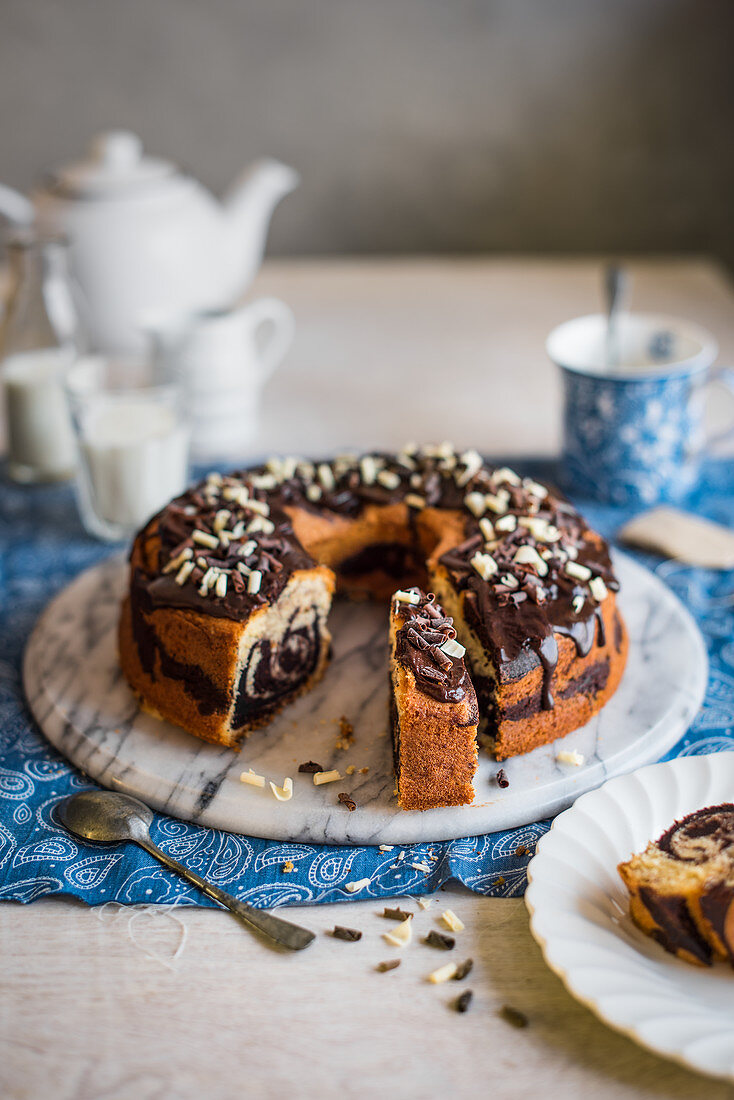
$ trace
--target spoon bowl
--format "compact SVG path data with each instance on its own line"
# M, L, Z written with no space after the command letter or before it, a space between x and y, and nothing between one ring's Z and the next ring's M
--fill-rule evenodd
M147 836L154 814L145 804L128 795L108 791L88 790L70 797L59 805L59 817L64 827L74 834L86 840L107 843L136 841Z
M165 866L196 886L205 894L227 908L245 924L279 946L292 950L300 950L308 946L315 938L314 933L266 912L261 911L229 894L174 859L154 844L150 837L149 829L154 816L150 808L132 796L112 791L88 790L72 796L59 805L59 816L62 823L71 833L86 840L107 843L135 842Z

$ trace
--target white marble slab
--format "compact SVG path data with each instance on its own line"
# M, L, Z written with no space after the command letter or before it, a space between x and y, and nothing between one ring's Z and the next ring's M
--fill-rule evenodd
M230 831L276 839L317 843L404 843L450 839L518 826L554 814L611 776L660 758L685 731L702 702L707 676L706 650L694 622L675 596L652 574L624 555L614 556L621 583L620 605L630 632L630 658L620 687L605 709L588 724L561 740L503 764L511 785L501 791L495 781L498 764L483 752L475 781L476 800L471 806L420 812L401 812L396 805L387 712L386 608L338 602L331 617L335 656L321 684L246 741L240 753L207 745L174 726L141 713L119 670L116 653L116 622L127 569L115 558L82 574L48 605L29 641L24 664L24 687L32 710L46 736L75 765L102 785L134 794L163 813ZM240 783L240 773L250 767L280 784L286 775L294 777L295 793L289 802L277 802L268 787L259 789ZM342 772L344 780L315 788L309 775L298 775L298 764L309 759ZM355 741L351 750L336 750L340 715L354 723ZM556 763L559 749L577 749L586 759L581 768ZM351 813L336 800L340 791L348 791L359 807ZM350 763L357 769L353 776L345 775Z

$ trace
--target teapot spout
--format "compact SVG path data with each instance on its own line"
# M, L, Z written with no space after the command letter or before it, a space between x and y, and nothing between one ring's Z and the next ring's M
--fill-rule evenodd
M224 212L231 235L230 245L235 292L242 293L251 282L261 263L271 215L279 200L295 189L300 181L300 175L296 170L275 159L265 158L254 163L236 180L224 197Z

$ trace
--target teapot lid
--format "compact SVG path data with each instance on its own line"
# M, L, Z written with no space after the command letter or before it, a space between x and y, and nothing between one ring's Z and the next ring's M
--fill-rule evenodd
M92 141L86 158L59 169L52 177L54 188L70 197L85 198L108 197L119 194L131 188L137 188L172 176L175 171L174 165L167 161L143 155L142 142L138 136L128 131L118 130L101 133Z

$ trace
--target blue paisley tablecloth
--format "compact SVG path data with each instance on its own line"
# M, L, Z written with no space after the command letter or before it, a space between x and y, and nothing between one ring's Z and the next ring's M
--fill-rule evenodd
M24 702L21 683L21 657L27 637L46 602L76 574L111 551L83 534L69 487L21 489L8 483L0 470L0 898L29 902L46 895L67 894L94 905L106 902L214 905L133 845L116 848L77 842L56 824L55 807L66 794L91 785L57 754L38 732ZM507 832L448 842L408 846L401 861L399 847L385 853L374 847L328 847L279 843L227 834L157 815L152 830L153 839L165 850L241 898L261 907L430 893L453 877L481 895L520 896L526 887L525 868L539 837L550 827L548 820ZM708 645L710 677L705 703L693 726L668 756L712 752L734 747L734 574L700 570L638 554L671 586L696 617ZM702 514L734 526L734 461L712 463L693 507ZM628 516L620 509L586 505L583 499L577 502L595 526L610 537ZM549 464L533 463L526 472L553 480L554 470ZM348 893L344 884L366 877L371 882L357 894ZM430 873L410 867L426 860ZM293 873L282 872L286 859L294 863Z

